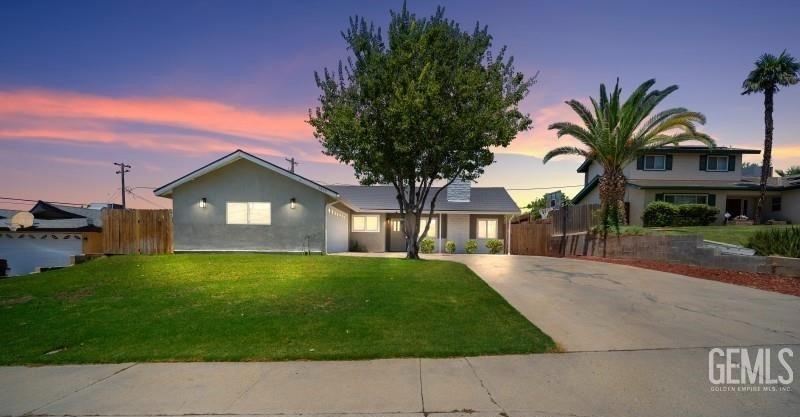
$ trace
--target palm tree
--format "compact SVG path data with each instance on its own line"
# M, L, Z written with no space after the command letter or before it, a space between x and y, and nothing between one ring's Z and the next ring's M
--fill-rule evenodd
M796 165L794 165L785 170L783 170L779 169L775 171L778 176L782 177L786 177L800 175L800 166Z
M642 83L622 104L620 100L621 92L618 79L613 92L608 96L605 85L601 83L599 101L590 97L593 112L577 100L571 100L566 102L581 119L583 126L567 122L554 123L548 128L557 130L558 137L570 136L578 140L584 147L563 146L553 149L544 156L544 163L559 155L578 155L596 162L604 169L600 181L601 214L604 240L612 224L619 233L619 225L624 216L624 199L626 180L622 168L647 152L659 147L695 140L711 147L716 145L711 137L696 130L696 124L705 124L705 118L703 114L682 108L671 108L651 115L656 106L678 88L675 84L663 90L648 91L655 83L655 79Z
M766 192L767 180L770 175L773 137L773 96L782 87L797 84L800 70L800 64L784 50L778 57L771 54L763 54L755 63L755 68L749 73L742 86L743 90L742 95L748 95L754 93L764 93L764 110L765 132L764 149L760 183L760 195L757 203L755 219L757 223L761 223L762 207Z

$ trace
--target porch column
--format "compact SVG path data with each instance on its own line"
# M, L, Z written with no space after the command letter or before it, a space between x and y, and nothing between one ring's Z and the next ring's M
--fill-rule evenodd
M439 243L438 247L440 255L442 252L442 238L441 234L442 226L441 221L442 223L442 215L443 214L439 213L439 217L437 223L437 234L439 242Z

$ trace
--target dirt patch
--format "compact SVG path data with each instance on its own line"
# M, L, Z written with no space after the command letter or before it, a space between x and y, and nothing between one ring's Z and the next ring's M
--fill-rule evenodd
M633 266L653 270L678 274L697 278L718 281L738 285L796 296L800 297L800 278L795 278L772 274L753 273L722 269L713 269L696 266L670 263L658 261L634 259L602 258L596 257L580 256L570 258Z
M28 295L24 296L17 297L11 298L4 298L0 299L0 306L8 306L27 303L35 297Z

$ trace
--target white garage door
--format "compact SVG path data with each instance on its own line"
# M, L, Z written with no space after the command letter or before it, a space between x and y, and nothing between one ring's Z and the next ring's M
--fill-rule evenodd
M52 267L69 265L71 256L82 253L82 242L80 234L50 233L3 233L0 237L0 259L6 259L10 268L7 272L9 276L28 274L35 271L36 267Z
M348 252L349 235L348 231L349 217L347 213L332 207L328 207L326 215L326 247L328 253Z

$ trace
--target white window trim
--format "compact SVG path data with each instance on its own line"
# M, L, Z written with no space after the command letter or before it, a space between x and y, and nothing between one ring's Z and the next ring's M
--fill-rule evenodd
M424 230L427 220L426 218L420 219L419 226L419 230L420 236L431 238L434 239L438 239L439 224L437 218L431 217L430 220L431 225L430 226L428 232L425 236L422 235L422 231Z
M374 214L376 215L368 214L353 214L351 221L351 231L355 233L379 233L380 231L381 223L380 219L380 215ZM376 226L375 230L367 230L367 218L376 218ZM356 223L355 219L363 216L364 220L364 230L356 230Z
M477 218L476 221L476 239L498 239L499 233L499 223L498 219L488 218ZM481 232L480 223L483 221L489 222L490 221L495 222L495 237L488 236L488 226L486 231L486 236L482 237L480 236Z
M665 171L666 169L666 159L667 159L666 155L656 155L650 154L652 155L645 155L644 158L644 164L643 169L646 171ZM655 158L659 158L663 159L663 168L647 168L647 158L649 157L653 157L654 159L654 167L655 165Z
M265 201L256 201L252 202L244 201L226 201L226 225L246 225L267 226L271 225L272 212L271 211L271 202ZM265 222L251 222L250 216L251 204L255 203L264 204L268 204L268 220ZM230 219L230 204L244 204L246 208L245 215L245 222L232 223Z
M706 158L706 172L727 172L730 162L730 155L708 155ZM712 158L717 159L717 169L710 169L709 163ZM719 160L721 158L725 158L724 169L720 169Z

